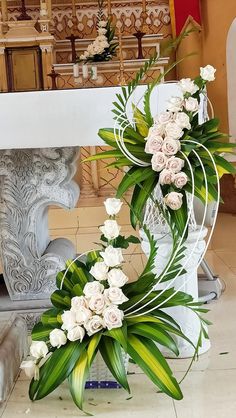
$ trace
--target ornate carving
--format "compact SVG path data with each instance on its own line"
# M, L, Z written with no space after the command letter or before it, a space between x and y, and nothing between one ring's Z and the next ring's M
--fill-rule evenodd
M0 222L1 240L0 249L5 280L11 299L15 300L34 299L46 299L54 287L55 274L64 267L66 259L74 255L74 249L72 243L65 239L51 241L48 234L47 217L49 204L53 204L68 208L73 208L77 202L79 191L78 185L71 180L75 172L76 148L63 148L57 149L5 150L0 152L0 183L1 187L0 204Z

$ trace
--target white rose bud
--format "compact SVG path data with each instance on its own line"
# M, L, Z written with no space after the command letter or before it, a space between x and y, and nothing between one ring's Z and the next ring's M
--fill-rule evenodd
M85 325L86 331L87 329L88 336L90 336L98 332L104 328L104 323L103 318L97 315L94 315Z
M39 368L32 359L28 361L23 361L20 366L21 369L24 370L26 376L31 379L34 378L36 381L38 377Z
M123 203L120 199L112 198L107 198L104 202L105 208L108 215L113 216L118 214L120 210Z
M103 294L99 293L92 296L89 301L89 308L94 312L97 314L101 314L106 305L106 302L104 297Z
M83 307L87 307L87 301L84 296L76 296L71 299L71 311L76 311L82 307L83 305Z
M171 112L167 111L166 111L164 112L163 112L158 115L154 118L155 122L159 123L160 125L164 125L168 123L169 122L171 122L173 118L173 114Z
M127 301L128 301L128 299L124 294L120 288L116 287L111 287L107 289L105 289L104 294L104 296L108 302L108 303L112 303L116 305L119 305Z
M166 195L163 199L163 200L166 205L167 206L171 208L169 209L176 210L180 209L182 205L182 201L183 195L180 193L174 192L170 192L170 193Z
M180 97L173 97L168 101L168 105L167 109L172 112L178 112L182 110L183 106L183 99Z
M175 174L174 176L174 174L173 171L167 169L163 169L160 174L159 179L159 183L162 185L170 184L173 183Z
M124 315L123 311L119 310L117 306L115 305L110 305L109 307L105 308L105 310L103 312L103 318L105 326L110 330L114 328L119 328L122 326L122 322Z
M194 83L194 81L189 78L184 78L180 80L178 84L181 89L183 93L183 94L188 93L190 93L192 95L198 91L199 90L198 86Z
M65 334L62 330L58 329L55 329L51 331L49 335L50 344L54 347L60 348L61 346L66 344L67 340L67 338Z
M177 112L175 116L175 122L180 128L185 129L191 129L190 119L188 115L186 113L182 112Z
M185 100L184 105L186 110L190 112L195 112L199 110L199 104L197 99L192 97L189 97L189 98Z
M103 262L96 262L92 267L90 270L91 275L97 280L99 281L106 280L107 278L107 274L109 269L108 269L107 265Z
M172 157L169 158L166 163L166 169L173 171L175 173L177 173L181 171L184 166L184 160L183 160L180 158L172 156Z
M167 160L167 159L166 155L162 152L158 152L154 154L151 160L152 165L152 169L155 171L159 172L165 167Z
M93 296L95 294L102 293L104 289L104 286L100 283L97 281L93 281L95 282L88 282L84 287L83 291L86 297L89 298Z
M200 74L201 78L205 81L214 81L215 79L215 74L216 70L213 66L209 65L208 65L204 67L200 67Z
M177 188L181 188L185 186L187 184L188 180L188 179L187 175L183 172L178 172L180 173L175 174L174 181L174 183Z
M47 344L43 341L33 341L30 347L30 353L34 358L39 359L46 356L47 355L49 350L48 349Z
M65 312L61 315L62 323L63 321L62 329L64 330L68 330L72 328L76 325L76 319L75 312L71 310L67 310L69 311L63 311Z
M79 326L73 327L75 328L70 329L67 335L68 340L73 341L77 341L78 339L81 343L84 337L85 333L85 332L84 328L78 325Z
M106 27L107 23L107 21L104 21L102 20L98 22L98 26L101 27Z
M101 252L101 256L102 256L106 265L110 267L115 267L119 265L124 261L121 248L115 248L111 246L108 246L105 250L104 252Z
M172 156L174 155L180 150L181 146L180 142L181 141L166 137L163 143L162 150L163 153L168 156Z
M114 287L120 287L124 286L127 282L128 281L128 277L125 275L121 269L114 268L108 272L108 280L109 286Z
M115 220L107 220L104 222L104 226L102 226L99 228L103 234L108 240L112 240L118 237L120 233L120 227Z
M149 127L148 137L145 139L151 138L149 137L154 137L163 135L165 131L165 126L164 124L160 124L158 123L156 124L150 128Z
M92 312L88 309L84 307L81 307L76 313L76 324L81 325L82 325L88 321L92 315Z
M182 137L184 133L181 127L176 124L178 123L172 122L171 122L167 124L165 129L166 135L166 136L176 140L181 138Z
M149 137L147 140L145 147L145 152L151 154L153 154L157 152L161 151L161 150L163 143L163 139L161 136L157 136L155 137Z

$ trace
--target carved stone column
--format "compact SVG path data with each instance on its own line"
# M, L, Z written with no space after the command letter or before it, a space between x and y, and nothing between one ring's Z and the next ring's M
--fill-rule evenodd
M79 194L79 187L72 179L76 169L77 148L71 147L69 148L62 148L7 150L0 151L0 248L4 277L11 300L47 299L54 288L56 273L64 268L66 260L74 256L75 248L69 240L62 238L51 241L48 232L48 205L57 205L69 209L75 207Z

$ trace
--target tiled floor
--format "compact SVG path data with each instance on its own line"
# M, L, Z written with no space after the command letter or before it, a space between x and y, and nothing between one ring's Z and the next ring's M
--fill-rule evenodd
M216 273L225 281L226 289L221 299L208 305L211 310L208 317L213 323L209 330L212 347L208 353L200 357L199 361L194 364L192 370L183 382L182 387L184 400L176 402L166 396L158 393L156 389L140 371L133 367L136 374L130 374L129 379L132 391L132 399L122 390L108 390L86 391L86 404L87 410L99 418L121 418L125 417L148 418L236 418L236 280L236 244L235 240L236 226L236 217L229 215L220 215L212 242L212 249L207 252L207 260ZM5 418L22 418L26 416L36 418L57 418L76 417L84 415L74 407L65 384L45 399L35 403L30 402L27 395L28 385L27 379L21 374L7 403L0 408L0 417ZM189 360L171 360L170 363L179 381L188 367ZM143 258L137 253L135 263L138 269Z

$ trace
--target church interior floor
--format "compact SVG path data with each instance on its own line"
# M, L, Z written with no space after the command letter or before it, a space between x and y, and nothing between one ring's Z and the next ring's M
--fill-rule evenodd
M209 264L225 283L225 290L220 299L208 305L210 312L207 317L213 322L209 330L212 347L209 352L201 356L183 382L182 387L185 398L181 401L175 401L162 394L158 393L154 386L136 366L130 365L129 378L132 393L132 397L121 390L86 390L86 409L98 418L120 418L124 415L128 418L213 418L236 417L236 328L235 324L236 310L236 244L235 240L236 224L236 216L221 213L218 218L217 226L206 258ZM7 402L0 406L0 417L5 418L23 417L46 418L62 418L84 416L73 404L66 383L43 400L33 403L28 398L28 379L21 373L18 378ZM80 218L81 224L77 226L76 232L68 223L60 233L68 232L68 237L74 234L74 241L80 251L82 245L79 237L78 230L83 227L86 232L86 218ZM189 360L171 360L170 363L178 380L182 378L189 364ZM136 269L142 268L144 259L135 247L132 251L136 260L132 262ZM101 216L101 224L104 219L104 211L97 213L97 221ZM57 237L56 229L51 218L51 230ZM94 238L94 231L91 227L89 240L92 242ZM88 209L82 207L86 212L88 216ZM83 242L83 247L90 243ZM77 211L74 216L77 218ZM130 254L126 254L129 259ZM129 228L124 226L125 230Z

